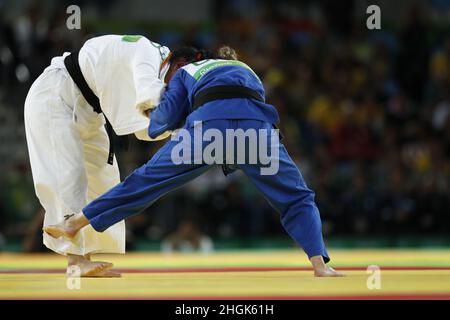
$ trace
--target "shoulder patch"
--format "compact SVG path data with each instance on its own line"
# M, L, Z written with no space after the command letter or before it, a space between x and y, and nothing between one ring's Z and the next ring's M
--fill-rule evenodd
M140 40L143 36L141 35L125 35L122 37L122 41L129 42L136 42Z
M141 39L144 38L155 48L159 51L161 58L162 62L163 61L169 56L170 52L169 48L168 48L150 40L141 35L124 35L121 40L126 42L130 42L132 43L137 42Z

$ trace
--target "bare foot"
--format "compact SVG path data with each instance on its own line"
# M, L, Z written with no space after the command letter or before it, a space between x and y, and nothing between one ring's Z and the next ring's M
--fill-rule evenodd
M121 273L119 273L108 269L95 276L96 277L114 278L120 278L122 276Z
M64 237L70 240L74 238L80 229L89 224L89 220L84 216L82 212L81 213L68 215L64 216L65 220L64 220L57 224L47 226L43 228L43 231L55 238Z
M322 256L315 256L310 258L314 271L314 276L317 277L342 277L345 275L341 273L326 265L324 261Z
M319 270L314 270L314 276L317 277L344 277L345 275L339 272L328 266L326 266L325 269Z
M100 276L105 273L108 269L112 268L113 264L112 263L104 262L81 261L76 264L72 264L68 266L67 273L69 274L73 274L74 267L77 267L77 273L78 273L80 277L96 277Z
M91 254L81 255L67 254L68 262L67 274L70 276L87 277L120 277L121 274L110 270L113 266L113 264L109 262L99 261L91 261Z
M75 229L68 226L67 226L65 222L61 223L47 226L43 228L44 233L45 232L54 238L57 238L64 237L70 240L74 238L75 238L76 234L77 234L78 230Z

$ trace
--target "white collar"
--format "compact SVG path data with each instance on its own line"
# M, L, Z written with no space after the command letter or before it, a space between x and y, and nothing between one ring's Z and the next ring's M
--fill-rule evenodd
M164 81L164 79L170 67L170 63L167 63L160 71L159 75L159 79Z

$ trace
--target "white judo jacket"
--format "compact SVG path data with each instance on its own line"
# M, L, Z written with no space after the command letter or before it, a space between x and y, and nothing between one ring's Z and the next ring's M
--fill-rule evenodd
M120 182L119 170L116 159L112 165L107 164L109 149L109 142L104 125L106 115L117 135L135 134L140 140L150 140L147 133L149 119L145 116L144 111L158 105L161 94L165 88L164 77L169 67L167 60L170 53L169 49L140 36L108 35L89 39L79 51L79 64L84 77L90 88L99 98L103 114L97 114L84 98L70 77L64 65L64 59L69 53L53 58L50 65L31 86L25 102L25 127L30 160L36 194L45 210L44 225L54 224L61 221L65 215L80 212L84 206ZM120 253L125 252L125 225L121 222L111 227L103 233L98 233L89 226L83 228L77 237L71 241L63 238L55 239L43 233L44 243L49 249L61 254Z

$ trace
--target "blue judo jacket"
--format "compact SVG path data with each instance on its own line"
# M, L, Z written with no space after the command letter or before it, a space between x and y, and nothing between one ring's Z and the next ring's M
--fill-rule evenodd
M208 127L208 120L217 120L210 126L218 126L223 133L227 128L229 120L251 120L249 121L236 121L241 125L245 124L244 128L259 128L266 129L278 123L279 119L276 109L271 105L252 99L235 98L237 99L216 100L204 104L194 111L191 106L196 94L211 86L244 86L254 90L264 97L263 84L248 66L239 61L217 60L206 60L190 64L177 71L170 83L157 108L150 115L149 137L155 138L166 131L179 128L181 122L186 121L185 127L190 127L197 121L203 121ZM166 143L149 162L137 169L121 183L89 204L83 209L83 213L89 220L94 229L101 232L118 222L145 209L165 194L192 180L206 171L211 166L205 163L189 165L178 165L173 162L172 152L179 142L174 140ZM279 154L272 156L279 158L279 172L274 175L261 175L260 165L245 164L240 167L267 199L280 213L282 224L291 237L305 250L309 257L321 255L327 263L329 259L322 236L322 229L319 211L314 200L314 192L308 188L295 164L289 156L284 146L280 143L278 147ZM255 124L259 121L265 122Z
M255 90L264 98L265 94L262 82L250 67L242 62L234 60L208 59L186 65L178 70L169 83L166 91L162 97L159 106L151 112L149 129L149 136L154 139L166 131L178 129L186 119L185 127L193 126L194 121L203 121L223 119L248 119L264 121L276 125L279 121L279 116L274 106L261 101L239 98L213 101L205 104L194 111L192 109L193 99L197 93L209 87L218 86L243 86Z

